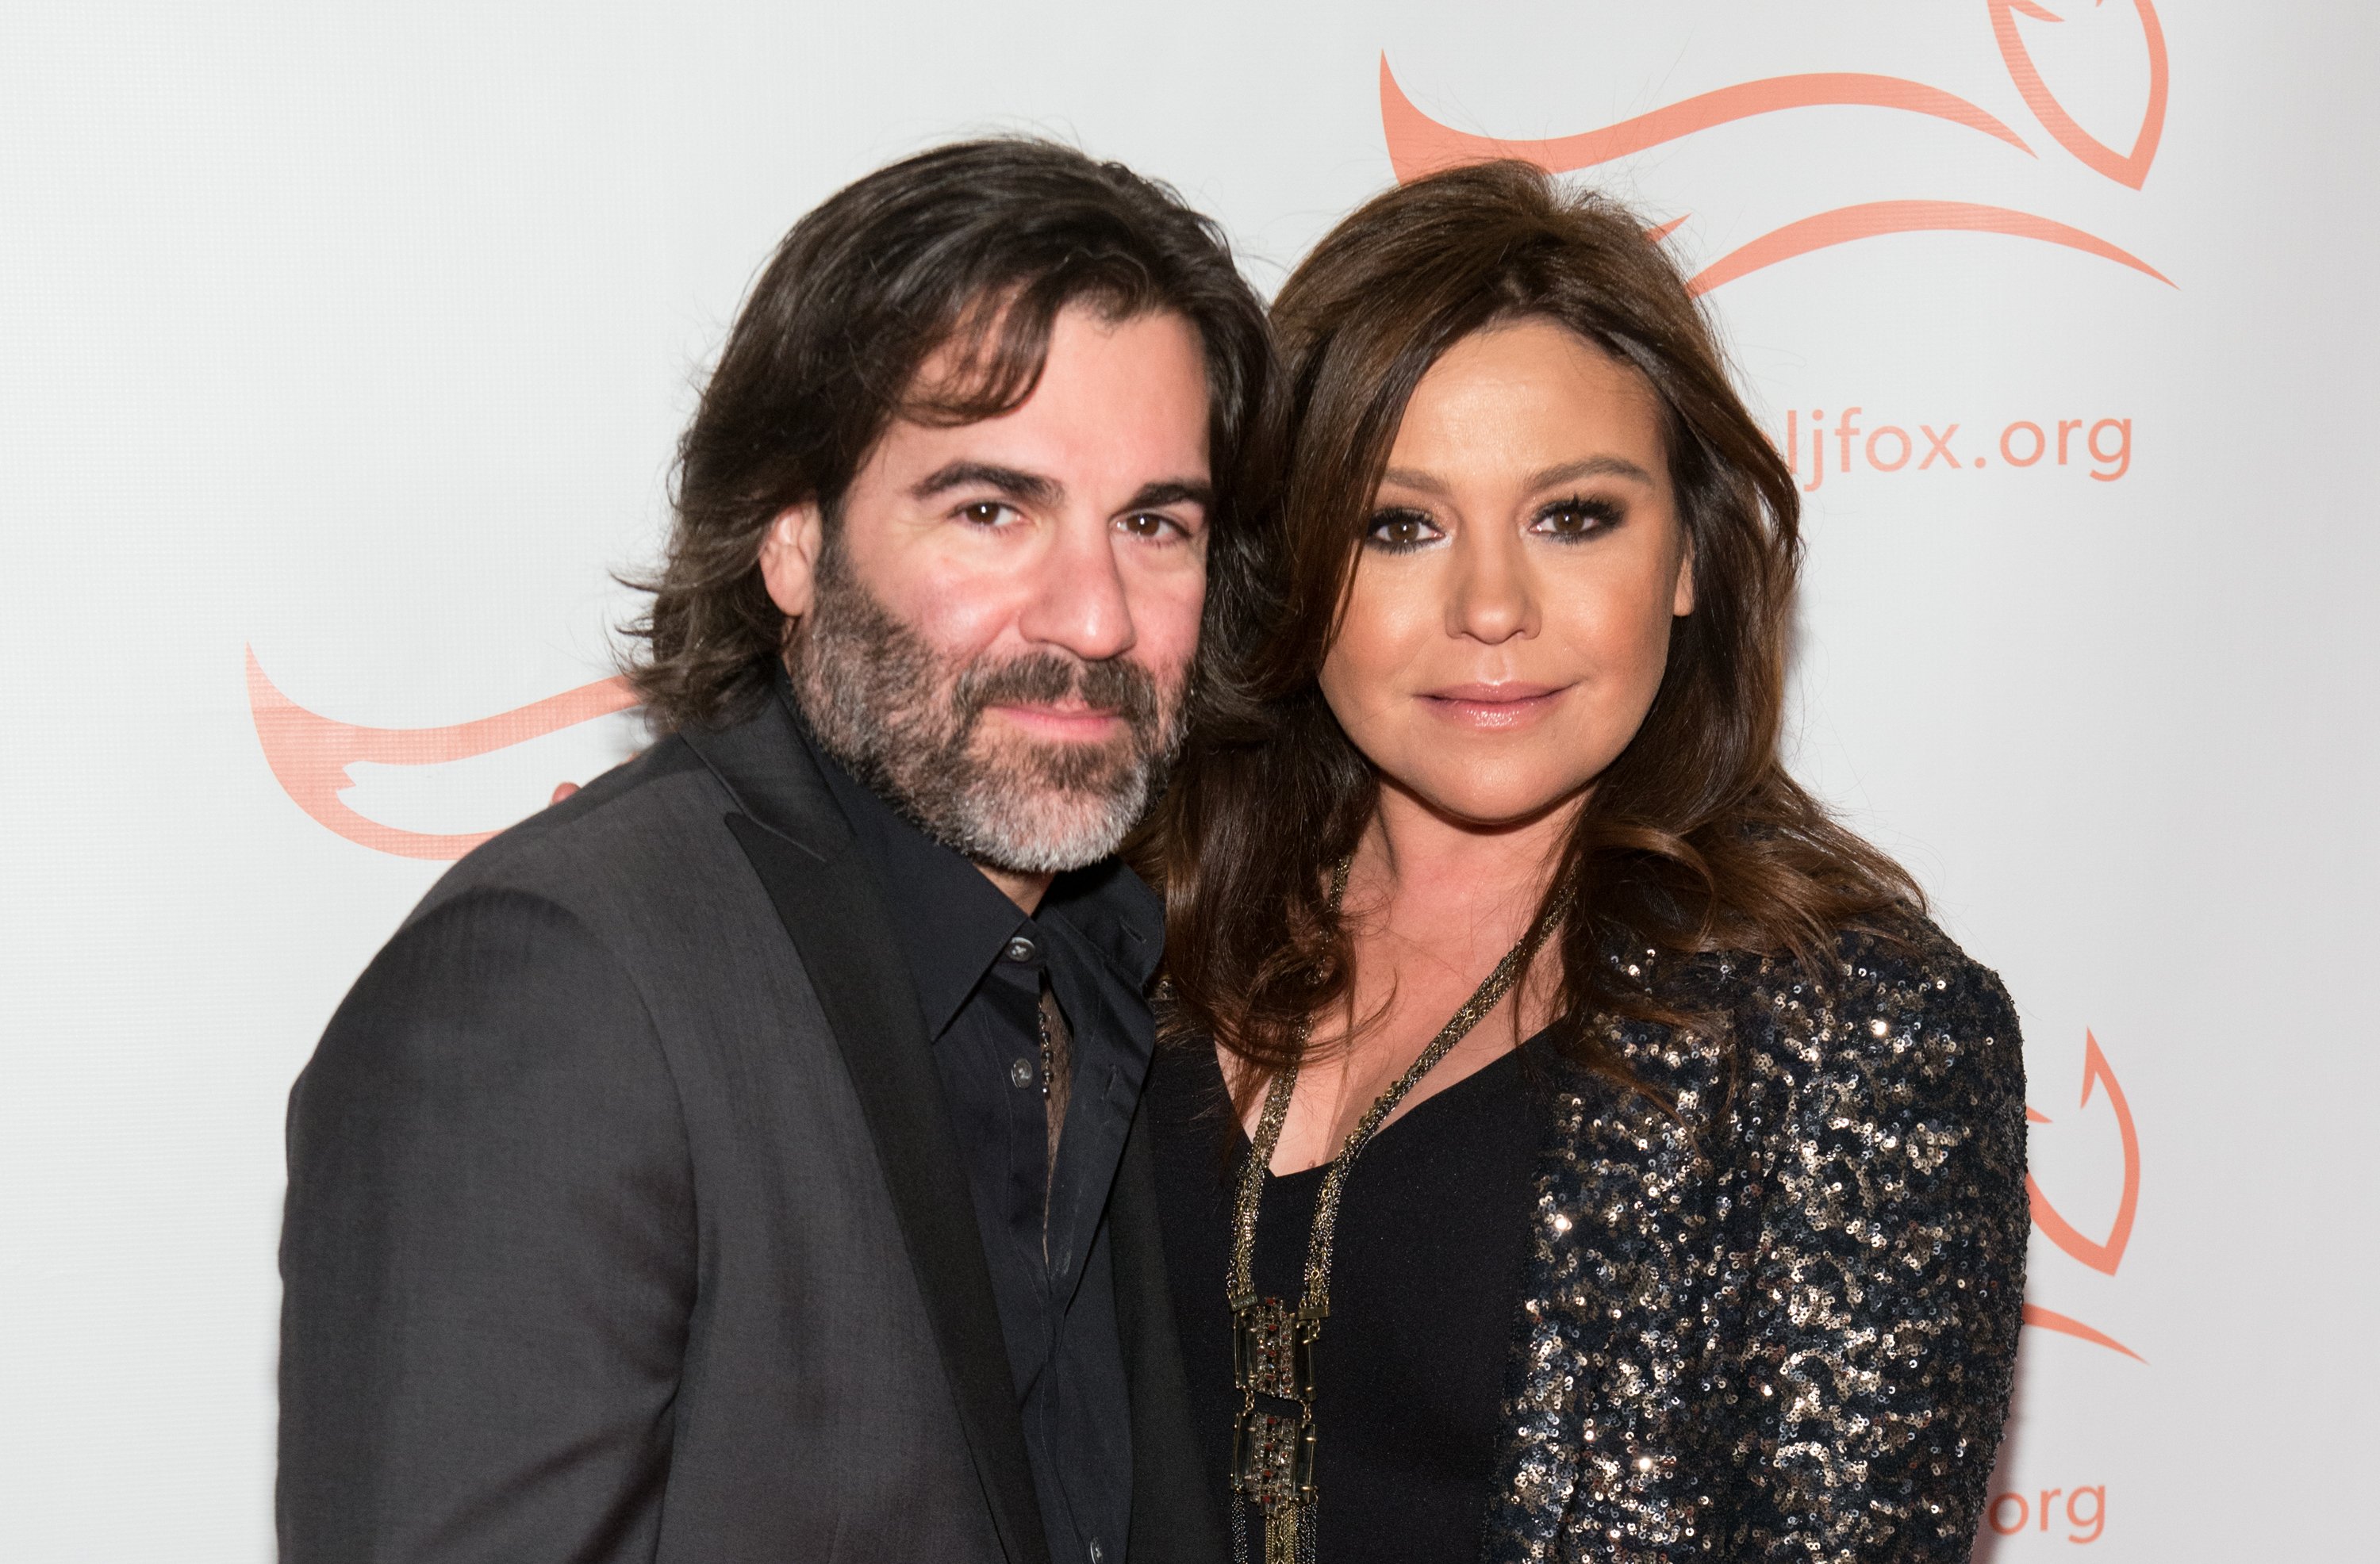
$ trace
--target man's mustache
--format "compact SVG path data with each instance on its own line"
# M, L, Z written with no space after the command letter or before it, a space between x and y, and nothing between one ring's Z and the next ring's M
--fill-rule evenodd
M1138 734L1151 734L1159 722L1160 700L1155 678L1146 668L1122 658L1089 662L1045 650L963 672L954 685L952 702L965 727L970 729L988 707L1007 704L1055 704L1074 698L1089 709L1121 718Z

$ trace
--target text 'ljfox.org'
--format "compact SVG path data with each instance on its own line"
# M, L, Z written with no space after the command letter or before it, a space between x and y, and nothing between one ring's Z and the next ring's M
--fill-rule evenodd
M2104 483L2119 480L2131 466L2133 421L2130 417L2018 418L1995 427L1948 420L1869 423L1861 406L1842 407L1830 425L1825 408L1787 410L1779 448L1803 491L1818 491L1830 476L1875 473L1973 471L1995 468L2066 470Z

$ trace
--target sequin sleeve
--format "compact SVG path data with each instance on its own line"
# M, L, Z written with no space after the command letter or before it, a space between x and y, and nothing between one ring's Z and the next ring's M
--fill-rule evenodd
M1731 1560L1965 1561L1971 1549L2009 1399L2020 1318L2027 1223L2022 1063L2016 1015L1998 979L1937 936L1914 948L1847 940L1844 969L1831 991L1768 995L1777 1036L1751 1052L1754 1074L1730 1115L1762 1149L1742 1191L1759 1216L1735 1330L1723 1328L1716 1366L1742 1398L1716 1420L1730 1493L1716 1517Z
M1945 1564L1968 1558L2006 1408L2020 1320L2027 1215L2021 1051L2013 1010L1997 980L1926 924L1900 941L1847 937L1840 971L1818 984L1791 961L1712 955L1660 976L1680 1005L1721 1020L1713 1036L1608 1024L1604 1036L1652 1095L1576 1073L1562 1082L1536 1191L1533 1247L1508 1395L1508 1435L1482 1552L1488 1564Z

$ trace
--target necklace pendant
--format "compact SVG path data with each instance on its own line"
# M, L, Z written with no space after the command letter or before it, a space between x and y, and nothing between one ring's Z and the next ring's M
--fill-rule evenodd
M1264 1395L1310 1407L1314 1394L1313 1349L1320 1319L1303 1309L1293 1311L1279 1299L1258 1298L1238 1303L1233 1309L1234 1387L1244 1395Z
M1302 1411L1289 1417L1252 1406L1243 1411L1235 1430L1233 1459L1233 1492L1257 1506L1269 1517L1312 1501L1315 1496L1314 1477L1316 1430L1310 1415Z
M1298 1514L1314 1500L1316 1432L1312 1414L1314 1343L1320 1320L1271 1297L1241 1300L1233 1309L1234 1379L1244 1405L1235 1427L1232 1469L1233 1492L1262 1512L1267 1529L1266 1559L1273 1564L1276 1534L1295 1538ZM1278 1412L1257 1404L1259 1397L1283 1407Z

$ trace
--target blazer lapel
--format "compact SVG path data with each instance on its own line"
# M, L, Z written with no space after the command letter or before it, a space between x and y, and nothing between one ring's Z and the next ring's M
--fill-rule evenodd
M1132 1564L1219 1564L1229 1556L1227 1515L1209 1482L1208 1458L1191 1417L1186 1376L1158 1226L1158 1196L1145 1101L1127 1136L1110 1204L1110 1246L1115 1279L1119 1329L1125 1355L1131 1406L1133 1504L1126 1554Z
M1046 1564L1049 1553L1022 1433L1016 1392L963 1164L927 1032L880 895L782 698L771 698L759 717L730 729L683 734L743 808L725 821L754 867L798 954L844 1058L872 1137L1002 1550L1012 1564Z

